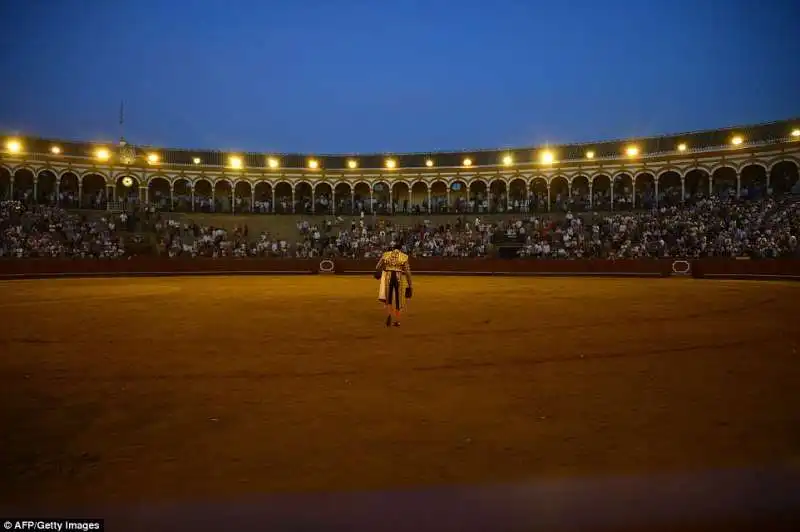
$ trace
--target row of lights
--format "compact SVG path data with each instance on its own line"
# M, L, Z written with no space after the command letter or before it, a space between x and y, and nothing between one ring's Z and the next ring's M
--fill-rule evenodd
M555 155L552 151L546 150L540 153L540 163L545 164L553 164L556 160ZM21 143L16 140L9 140L6 144L7 150L11 153L19 153L23 150ZM107 148L98 148L95 152L95 156L98 160L107 161L112 156ZM239 169L243 168L243 159L238 156L231 156L228 161L230 168ZM625 154L629 157L637 157L640 152L638 146L633 145L626 147ZM155 153L148 153L146 159L149 164L156 164L160 163L160 157ZM270 157L267 161L269 168L276 169L280 167L280 160ZM397 160L389 158L385 160L385 167L390 170L397 168ZM515 163L512 155L508 154L501 159L504 166L511 166ZM310 170L317 170L321 166L316 159L309 159L307 165ZM745 140L740 136L734 136L731 140L731 145L740 146ZM347 163L348 169L355 169L359 166L355 159L348 159ZM54 145L50 150L52 154L57 155L61 154L61 147ZM676 147L679 152L685 152L688 148L687 143L681 143ZM462 160L462 166L467 167L472 166L473 162L469 157ZM586 159L593 159L596 154L592 151L588 151L584 154ZM800 138L800 129L794 129L790 135L795 138ZM426 167L433 167L435 162L431 159L426 159ZM203 161L198 157L193 157L193 163L199 165Z

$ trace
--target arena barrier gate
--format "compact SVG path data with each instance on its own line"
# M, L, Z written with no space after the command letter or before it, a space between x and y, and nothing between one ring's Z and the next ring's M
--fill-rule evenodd
M416 258L412 264L414 274L432 275L563 276L645 277L685 277L704 278L800 280L800 259L748 260L720 259L685 260L681 259L603 260L535 260ZM230 258L222 259L174 259L144 257L125 259L0 259L0 279L136 276L235 275L306 275L321 274L364 275L373 274L377 260L285 259Z

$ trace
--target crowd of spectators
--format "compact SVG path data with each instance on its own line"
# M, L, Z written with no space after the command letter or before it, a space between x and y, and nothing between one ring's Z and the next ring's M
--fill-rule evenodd
M131 254L134 247L137 253L148 252L170 257L337 257L377 259L384 250L400 241L412 257L480 257L490 255L500 246L509 246L521 257L543 259L550 258L745 257L766 258L798 256L797 236L800 232L800 203L791 197L776 199L772 197L746 201L722 195L640 211L605 214L572 212L539 215L529 214L511 215L500 221L491 221L481 214L462 215L451 223L436 223L435 218L414 224L405 224L376 216L330 217L322 223L299 221L295 235L252 234L246 225L227 229L167 218L154 211L105 215L91 220L53 205L27 205L14 201L0 202L0 257L82 257L115 258ZM143 239L152 241L152 247L137 246Z
M382 250L400 241L412 257L484 257L501 245L514 247L518 256L534 258L625 258L670 257L676 258L729 257L773 258L798 255L797 237L800 232L800 203L791 199L777 200L739 201L714 197L690 205L665 207L642 212L606 215L568 213L564 216L521 216L493 222L462 217L452 224L437 224L431 221L412 226L403 226L381 221L373 225L364 224L364 218L348 223L326 224L325 228L303 222L299 228L300 240L298 247L313 249L322 254L359 258L377 258Z
M98 220L88 220L83 216L71 213L59 207L48 205L26 205L18 201L1 201L0 206L0 258L38 258L59 257L82 258L118 258L125 255L124 243L119 234L116 222L109 218L102 218Z

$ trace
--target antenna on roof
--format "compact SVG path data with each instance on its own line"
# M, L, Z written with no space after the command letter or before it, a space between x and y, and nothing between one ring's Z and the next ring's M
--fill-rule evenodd
M124 102L125 101L121 100L119 110L119 119L120 141L120 145L125 145L126 143L124 136Z

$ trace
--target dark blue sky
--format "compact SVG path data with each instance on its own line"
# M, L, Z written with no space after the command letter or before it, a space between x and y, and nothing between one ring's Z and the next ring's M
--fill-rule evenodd
M84 140L116 140L119 102L125 99L126 137L133 143L160 146L274 152L346 153L454 150L610 139L702 129L800 116L800 3L790 0L686 0L594 1L410 0L397 2L334 0L257 1L167 0L108 1L92 0L0 0L0 67L0 131Z

